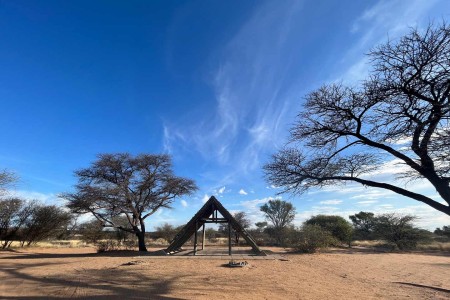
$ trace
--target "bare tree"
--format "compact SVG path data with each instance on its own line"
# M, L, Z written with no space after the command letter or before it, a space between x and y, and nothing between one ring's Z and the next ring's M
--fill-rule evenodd
M246 213L242 211L241 211L233 213L233 214L234 219L243 227L241 228L248 229L251 225L251 223ZM219 225L219 231L223 234L227 235L228 231L228 224L223 223ZM236 244L239 245L239 242L240 234L233 229L232 230L232 234L234 235Z
M10 199L4 199L0 200L0 239L2 243L1 247L4 249L10 247L10 246L14 240L18 240L20 231L22 230L27 221L32 215L38 204L34 201L28 202L24 200L16 198L12 198Z
M76 214L90 213L106 226L130 232L136 235L138 239L140 251L146 251L145 240L145 219L153 214L160 208L169 208L175 198L184 195L190 194L197 189L194 181L173 175L171 159L168 155L153 155L145 154L134 157L129 154L123 154L101 154L95 162L89 167L75 172L79 182L76 186L76 192L64 194L60 196L68 201L68 207ZM120 215L125 215L130 225L131 229L115 223L113 218Z
M273 184L282 188L282 192L301 193L312 187L321 187L339 183L356 182L367 186L386 189L424 203L445 214L450 215L450 37L450 27L444 23L436 27L430 25L423 33L415 29L397 41L390 41L378 47L369 53L373 67L371 75L359 88L348 87L338 84L326 85L307 95L304 110L299 114L297 123L291 132L291 139L297 146L287 147L274 155L272 161L264 167L267 178ZM431 183L444 202L412 191L398 184L376 180L372 176L385 161L395 161L407 166L407 171L398 175L406 180L424 179Z
M22 246L26 245L29 246L45 239L55 237L62 232L66 230L72 218L71 214L63 209L54 205L38 205L33 209L30 217L26 219L21 235Z
M0 171L0 196L4 196L4 195L6 192L8 187L12 184L17 181L17 176L13 173L7 170L4 170Z

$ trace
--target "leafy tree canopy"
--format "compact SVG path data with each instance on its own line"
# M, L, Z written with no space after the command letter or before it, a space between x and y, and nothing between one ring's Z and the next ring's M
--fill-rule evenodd
M140 251L146 251L144 239L145 235L145 224L144 220L161 208L170 208L175 198L193 193L197 188L193 180L176 176L173 172L171 158L167 155L160 155L144 154L133 156L127 153L118 154L100 154L90 167L76 171L75 174L78 178L78 183L75 187L75 193L66 193L60 196L68 201L68 207L75 213L83 214L90 213L102 222L104 226L113 227L136 234L138 238ZM125 216L129 224L129 228L115 222L115 217L120 215Z

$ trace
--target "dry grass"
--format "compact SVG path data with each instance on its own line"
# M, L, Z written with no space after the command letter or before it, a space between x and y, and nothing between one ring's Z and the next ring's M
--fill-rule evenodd
M367 247L379 247L386 246L386 242L381 240L362 240L360 241L356 240L358 241L352 241L352 246Z
M417 250L422 250L426 251L428 250L437 251L441 251L450 252L450 242L431 242L433 243L425 244L419 244L417 248L419 249Z
M53 241L41 241L36 243L32 245L32 247L39 248L77 248L90 246L85 242L80 240L55 240ZM14 240L10 247L13 248L21 248L20 242Z

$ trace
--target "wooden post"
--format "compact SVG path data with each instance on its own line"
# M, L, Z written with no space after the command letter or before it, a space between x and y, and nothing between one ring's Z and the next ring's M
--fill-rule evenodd
M197 234L198 226L198 222L196 222L195 225L194 241L194 255L196 255L197 249Z
M231 248L232 250L231 242L232 244L231 239L231 225L229 221L228 223L228 230L229 246L229 255L231 255Z
M202 250L204 250L205 242L206 235L205 228L205 224L203 224L203 228L202 243Z

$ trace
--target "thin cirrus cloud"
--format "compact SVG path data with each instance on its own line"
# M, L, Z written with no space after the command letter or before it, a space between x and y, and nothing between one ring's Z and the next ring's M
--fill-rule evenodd
M322 201L318 202L321 204L328 205L338 205L342 203L344 201L340 200L324 200L326 201Z
M431 11L437 9L438 5L450 6L442 0L436 0L424 1L420 0L404 1L397 1L383 0L376 3L375 5L363 12L361 16L357 18L350 29L351 33L359 37L353 45L343 57L341 63L347 64L347 68L343 73L340 69L336 72L334 81L343 81L350 84L359 82L367 76L370 68L369 63L369 59L365 54L377 45L386 42L387 39L394 40L398 38L414 27L425 27L431 21L429 17Z
M288 38L293 17L298 10L296 2L292 1L282 3L268 2L261 6L226 45L219 54L220 59L215 69L210 72L214 74L212 85L215 96L215 112L211 118L206 117L194 122L190 120L177 124L165 123L164 128L164 148L170 152L192 149L201 154L203 158L225 165L233 161L240 172L246 173L260 166L261 153L268 149L274 149L275 145L280 142L285 133L281 131L285 129L282 125L283 116L289 111L289 101L283 101L280 91L290 63L280 55L273 55L282 53L289 48Z

